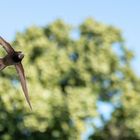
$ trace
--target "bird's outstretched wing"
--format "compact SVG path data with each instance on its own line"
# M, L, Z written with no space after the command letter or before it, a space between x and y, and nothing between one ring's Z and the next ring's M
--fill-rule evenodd
M7 42L0 36L0 45L3 46L3 47L6 51L8 54L14 53L15 52L11 45Z
M24 71L23 67L21 63L19 63L15 65L16 69L20 79L22 88L23 89L26 100L28 103L32 111L32 107L30 102L27 88L26 81L24 73Z

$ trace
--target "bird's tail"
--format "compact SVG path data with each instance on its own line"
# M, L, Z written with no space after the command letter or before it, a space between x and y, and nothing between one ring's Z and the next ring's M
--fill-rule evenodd
M0 58L0 70L3 70L6 66L3 62L3 58Z

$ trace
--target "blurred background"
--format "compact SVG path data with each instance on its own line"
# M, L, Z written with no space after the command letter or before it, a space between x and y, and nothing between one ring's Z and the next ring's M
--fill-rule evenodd
M139 122L140 116L140 77L139 79L140 72L139 68L140 56L139 44L140 20L137 13L140 13L140 3L138 0L128 1L124 0L112 1L113 0L100 1L88 0L84 1L76 0L66 1L62 0L58 1L51 0L29 1L26 0L22 1L14 0L11 2L6 0L1 2L0 7L0 36L9 41L16 50L21 50L25 55L23 62L31 101L33 108L31 112L27 103L26 103L16 71L13 67L9 67L0 72L0 140L13 140L17 139L22 140L126 140L136 140L140 139L140 126ZM6 54L1 46L0 51L1 58Z

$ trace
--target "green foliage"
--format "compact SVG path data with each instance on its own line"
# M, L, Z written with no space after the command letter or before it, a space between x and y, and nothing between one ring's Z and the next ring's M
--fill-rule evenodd
M140 126L137 122L140 116L138 99L140 98L138 94L139 90L139 80L135 75L131 69L130 62L133 57L133 53L126 48L123 41L120 30L117 29L112 26L108 26L90 19L86 19L78 28L79 35L76 39L72 37L72 26L68 25L61 20L57 20L46 27L38 27L34 26L29 28L23 33L17 33L15 41L13 41L13 45L16 50L21 50L26 54L23 63L25 69L33 111L30 111L28 105L25 103L24 98L21 94L22 92L15 69L10 67L1 72L0 88L0 139L3 140L23 139L36 140L40 139L43 140L81 140L81 135L85 130L85 120L99 116L96 104L98 100L109 102L113 104L120 103L120 106L116 108L111 120L105 124L105 128L95 131L96 133L91 136L91 139L100 134L99 139L107 140L110 135L114 138L116 138L110 130L114 131L114 130L118 131L120 129L116 125L121 119L125 127L126 132L130 131L129 136L134 135L138 138L140 138L139 132ZM120 117L122 111L126 113L125 117ZM120 99L116 101L115 98L119 95ZM111 129L107 132L106 131L106 127ZM128 104L132 104L129 109ZM118 132L117 137L121 134Z

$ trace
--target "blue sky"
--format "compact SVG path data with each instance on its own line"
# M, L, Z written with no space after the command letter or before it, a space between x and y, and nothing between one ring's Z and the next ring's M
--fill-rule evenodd
M26 28L34 24L37 25L42 26L47 24L53 21L58 18L62 18L63 19L67 22L72 24L77 25L82 22L82 21L88 17L92 17L99 21L103 22L107 24L111 24L120 28L123 32L124 38L125 36L127 46L132 50L135 52L136 56L134 63L133 61L133 66L136 73L140 75L139 65L140 63L139 35L140 31L140 19L138 15L139 15L140 11L140 1L138 0L95 0L59 0L60 1L54 0L22 0L24 1L15 0L9 1L11 0L2 0L0 4L0 35L9 40L9 41L13 40L16 32L18 31L22 31Z

